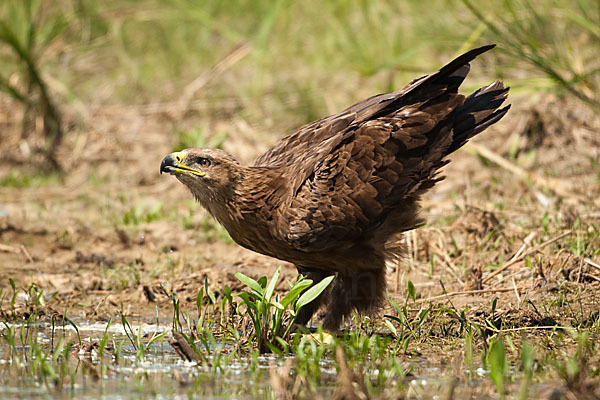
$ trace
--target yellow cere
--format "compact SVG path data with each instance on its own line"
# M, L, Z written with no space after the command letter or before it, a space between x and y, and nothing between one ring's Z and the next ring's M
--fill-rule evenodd
M196 170L181 164L182 163L184 159L186 154L183 152L176 152L172 153L172 155L177 162L177 166L176 171L179 172L188 172L201 177L205 176L206 174L205 172L199 171Z
M184 162L183 161L185 157L185 153L183 152L175 152L171 154L178 163Z

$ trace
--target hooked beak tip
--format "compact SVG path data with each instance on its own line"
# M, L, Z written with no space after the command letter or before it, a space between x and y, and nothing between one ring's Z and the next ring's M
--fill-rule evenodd
M171 169L177 167L177 164L175 158L172 154L170 154L163 158L163 159L160 166L160 175L164 172L170 172Z

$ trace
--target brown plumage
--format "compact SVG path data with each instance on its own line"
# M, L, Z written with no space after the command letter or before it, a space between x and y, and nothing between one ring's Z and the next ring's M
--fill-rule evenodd
M372 312L381 305L386 286L385 260L402 256L401 234L422 224L418 214L419 198L440 179L436 172L449 161L444 159L471 138L502 118L510 106L498 109L506 98L508 90L499 80L466 97L456 92L469 71L469 62L494 45L472 50L460 56L436 72L412 81L405 87L392 93L374 96L358 103L337 114L306 125L292 135L285 137L248 167L240 165L224 151L212 149L189 149L166 156L161 165L161 171L173 174L188 187L199 202L226 228L234 241L247 248L295 264L299 272L316 281L336 273L336 278L326 292L302 310L296 322L306 324L319 307L325 306L324 329L334 331L351 311Z

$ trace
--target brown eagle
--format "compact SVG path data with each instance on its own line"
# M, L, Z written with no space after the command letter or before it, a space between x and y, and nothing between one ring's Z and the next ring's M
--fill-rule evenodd
M309 124L283 139L256 160L253 166L242 166L228 153L215 149L188 149L168 155L162 161L159 171L171 173L190 190L194 196L227 230L234 241L245 248L295 264L297 271L316 282L335 274L334 282L317 299L303 308L295 321L305 325L320 307L324 307L323 329L337 331L342 320L354 310L365 313L376 311L382 304L386 287L386 261L403 255L401 234L422 224L419 212L419 198L439 180L438 170L450 161L445 158L505 115L510 106L499 109L509 91L499 80L465 97L457 91L469 71L469 62L495 45L488 45L463 54L436 72L414 80L395 92L373 96L338 113Z

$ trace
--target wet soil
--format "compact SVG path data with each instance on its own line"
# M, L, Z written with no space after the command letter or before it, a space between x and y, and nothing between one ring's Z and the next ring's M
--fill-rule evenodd
M5 185L0 192L0 287L10 292L9 278L21 289L34 285L45 292L51 310L99 322L119 313L142 320L154 319L156 311L168 313L172 304L166 293L173 293L191 309L204 282L218 295L226 284L236 292L242 285L233 275L237 270L251 277L270 276L280 264L284 274L277 290L286 291L286 280L294 281L296 273L292 265L242 249L231 241L223 231L174 178L158 174L161 157L173 150L174 137L169 134L169 123L160 115L144 115L132 108L110 117L100 109L92 117L94 129L71 133L59 153L67 175L43 177L24 185ZM418 296L415 307L431 303L468 311L472 317L493 317L513 328L562 324L593 317L600 274L598 270L597 234L600 187L597 180L598 140L598 121L571 103L546 103L534 105L516 98L509 118L474 140L474 145L452 157L452 161L445 169L446 178L423 200L423 213L429 224L405 236L409 255L397 265L391 265L388 273L390 298L404 302L408 280L414 284ZM3 142L0 177L15 176L17 180L40 173L38 164L20 150L18 137ZM245 132L226 141L223 147L244 162L249 162L267 146L253 141L252 132ZM566 292L578 298L577 313L540 305ZM503 166L472 153L483 147L506 162ZM518 260L501 273L489 275L516 256ZM556 241L540 248L535 247L559 237ZM278 138L275 134L265 140L272 143ZM390 306L383 313L394 313ZM493 312L490 304L497 298Z

